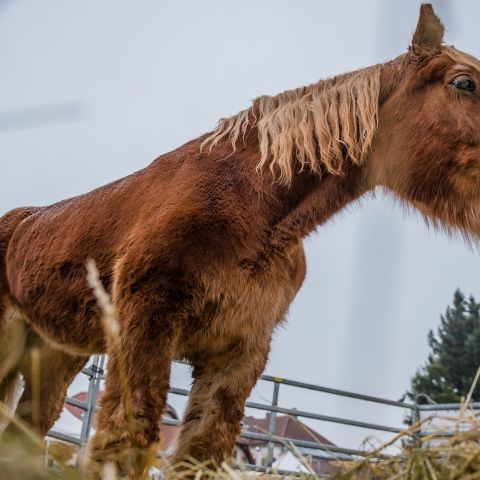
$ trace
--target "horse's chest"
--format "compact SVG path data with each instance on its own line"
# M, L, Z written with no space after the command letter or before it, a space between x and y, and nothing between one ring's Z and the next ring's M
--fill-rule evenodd
M254 344L260 336L270 336L276 325L282 321L290 304L302 283L305 273L303 250L298 252L287 264L276 265L260 277L255 277L249 272L240 270L233 273L208 278L205 291L197 307L197 312L188 319L184 335L179 347L182 356L188 357L199 354L219 354L235 346L240 342Z

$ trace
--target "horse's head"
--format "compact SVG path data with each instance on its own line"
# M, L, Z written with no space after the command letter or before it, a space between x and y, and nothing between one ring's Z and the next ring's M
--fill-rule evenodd
M443 27L430 5L422 5L420 18L408 53L386 65L382 68L380 102L378 126L373 144L370 170L374 183L383 185L417 208L433 223L449 228L457 228L471 236L480 237L480 62L471 56L443 44Z

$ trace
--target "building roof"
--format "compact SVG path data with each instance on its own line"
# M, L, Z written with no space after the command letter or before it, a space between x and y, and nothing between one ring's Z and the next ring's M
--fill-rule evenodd
M275 435L291 439L307 441L334 446L332 442L293 416L287 416L281 415L276 417L276 424ZM270 421L270 416L268 413L265 418L244 417L243 424L244 430L250 431L256 433L268 433ZM246 439L241 438L240 442L252 445L261 445L269 442L265 440Z

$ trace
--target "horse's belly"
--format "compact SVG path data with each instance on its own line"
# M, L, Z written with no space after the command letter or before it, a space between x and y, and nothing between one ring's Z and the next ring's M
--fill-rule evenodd
M25 314L27 321L38 334L49 343L68 352L83 354L101 353L105 350L104 335L98 306L88 290L82 285L77 288L70 282L62 282L51 275L48 281L40 282L28 281L14 292L15 302Z
M100 320L87 322L82 319L76 319L73 317L67 322L59 322L49 318L48 321L32 321L30 322L34 330L48 343L57 348L73 354L91 355L92 354L106 353L106 344Z

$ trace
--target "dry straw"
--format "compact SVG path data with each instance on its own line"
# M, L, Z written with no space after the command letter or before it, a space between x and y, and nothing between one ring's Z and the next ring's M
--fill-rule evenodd
M337 480L469 480L480 479L480 416L469 408L475 386L480 376L480 367L475 380L462 405L458 418L438 417L449 423L448 427L437 428L426 435L422 433L431 421L432 416L416 423L395 436L389 441L359 460L336 463L340 471L331 477ZM68 480L87 480L88 476L79 466L70 467L65 464L65 460L52 449L47 454L55 460L57 466L55 470L45 468L45 443L32 428L16 417L4 403L0 402L0 415L9 419L18 431L17 438L0 441L0 479L47 480L62 478ZM93 261L87 264L88 280L103 314L102 322L111 354L117 355L124 406L129 426L133 424L131 405L120 340L119 328L113 303L101 283L98 271ZM191 461L168 467L152 456L149 465L164 468L170 479L221 480L244 480L252 478L252 474L242 470L234 469L226 463L218 466ZM102 477L106 480L120 480L113 465L107 464L104 468ZM39 356L32 355L32 369L39 379L41 363ZM402 446L397 456L385 456L385 450L400 442ZM308 466L308 459L302 457L299 451L295 450L294 454L302 460L303 465ZM295 476L295 478L313 479L317 477L309 473ZM289 478L273 474L257 476L261 478Z
M106 291L100 280L100 274L93 259L89 259L86 264L87 272L87 281L95 296L98 304L102 312L101 319L103 328L107 342L107 349L110 357L115 359L117 363L124 409L128 423L132 428L133 422L131 397L129 388L124 356L122 350L120 335L120 327L117 320L115 308L109 294Z

